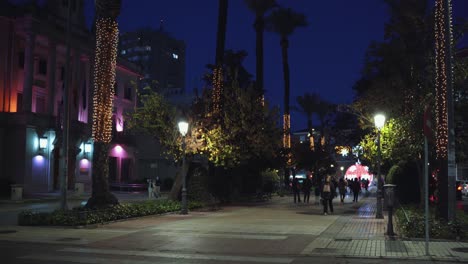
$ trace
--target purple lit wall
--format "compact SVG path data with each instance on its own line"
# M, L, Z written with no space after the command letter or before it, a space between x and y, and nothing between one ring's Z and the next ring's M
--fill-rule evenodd
M129 153L120 145L115 145L110 149L109 154L109 156L114 157L118 157L122 158L130 156L129 155Z

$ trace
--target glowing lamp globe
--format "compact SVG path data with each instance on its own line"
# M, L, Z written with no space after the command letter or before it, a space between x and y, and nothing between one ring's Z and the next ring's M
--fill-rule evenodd
M187 134L188 130L188 124L189 126L188 122L184 121L180 121L178 124L179 131L183 137L184 136Z
M379 130L382 129L385 123L385 116L382 114L378 114L374 116L374 119L375 125Z

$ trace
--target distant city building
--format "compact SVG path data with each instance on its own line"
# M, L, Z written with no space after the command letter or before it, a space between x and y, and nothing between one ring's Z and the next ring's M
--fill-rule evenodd
M2 189L13 183L23 185L26 193L58 190L62 172L59 160L61 160L63 116L63 94L65 83L67 9L70 1L71 9L69 103L70 115L68 179L68 188L73 189L75 183L84 183L86 190L90 190L92 170L92 142L91 135L92 113L94 37L86 27L83 10L83 1L46 0L48 1L31 1L26 4L14 5L6 1L0 1L0 30L2 34L0 41L0 183ZM114 137L109 151L110 163L110 180L118 182L135 180L135 147L124 136L125 123L124 115L136 106L136 93L132 87L142 76L136 66L123 59L117 59L114 105Z
M185 88L185 42L174 38L164 31L161 24L161 28L157 30L146 28L124 33L120 35L119 55L141 67L143 73L142 86L150 86L165 94L179 94L184 92ZM153 85L153 81L157 81L157 86Z

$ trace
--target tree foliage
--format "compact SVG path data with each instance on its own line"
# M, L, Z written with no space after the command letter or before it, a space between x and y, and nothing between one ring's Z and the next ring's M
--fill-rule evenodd
M279 145L280 131L276 125L278 118L277 111L267 109L257 103L254 88L242 89L235 82L227 88L223 99L225 107L222 117L215 122L209 109L211 97L209 92L205 92L201 97L196 99L186 117L189 121L189 132L186 137L187 153L201 155L205 157L216 166L230 168L258 159L273 159L279 151ZM177 116L182 115L166 101L162 95L150 90L145 94L141 96L142 106L137 108L128 119L129 127L151 135L158 140L168 156L177 159L181 152L181 139L176 126Z

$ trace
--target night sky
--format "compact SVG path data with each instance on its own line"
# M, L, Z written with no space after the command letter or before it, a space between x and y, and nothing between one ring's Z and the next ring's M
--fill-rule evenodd
M383 0L360 0L356 1L340 0L317 1L313 0L277 1L282 5L306 14L309 26L305 28L300 28L290 37L289 60L291 76L291 105L296 105L296 97L308 92L318 92L324 99L336 103L351 103L353 98L352 86L359 79L366 49L371 41L383 41L384 23L388 20L387 7ZM124 32L143 27L159 28L161 19L164 19L164 29L177 39L184 40L186 44L186 87L189 91L195 87L202 88L201 76L206 70L205 65L214 62L216 40L218 0L157 0L122 0L122 10L118 19L120 31ZM229 0L226 42L226 49L245 50L249 53L244 65L251 74L255 75L255 32L253 28L254 16L246 7L243 0ZM264 43L266 98L274 105L283 106L283 87L281 53L278 35L266 31ZM453 0L454 16L468 17L468 0ZM305 118L292 111L292 131L307 127ZM85 0L87 19L90 24L94 15L94 0Z

